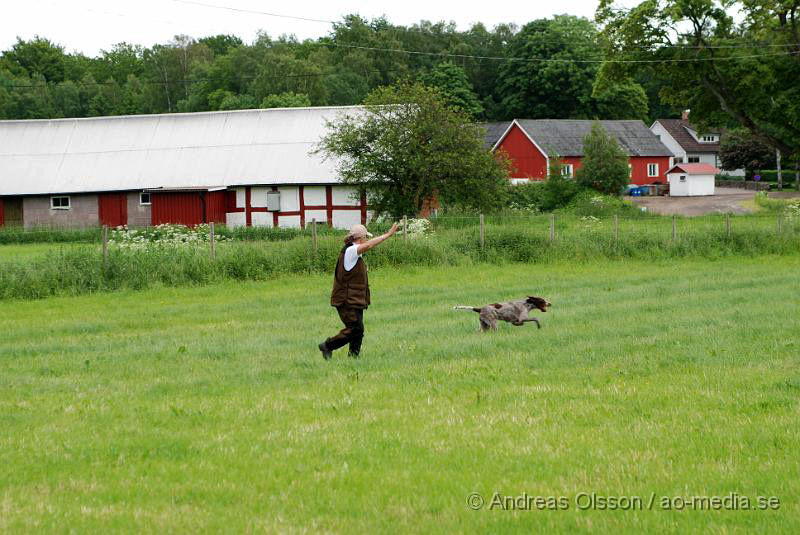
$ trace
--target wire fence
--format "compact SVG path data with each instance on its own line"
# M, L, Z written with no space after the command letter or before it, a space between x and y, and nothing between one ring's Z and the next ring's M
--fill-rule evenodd
M666 244L704 237L731 237L746 234L752 237L793 236L800 232L800 214L766 212L746 215L716 214L693 217L617 214L606 215L544 214L477 214L432 216L419 226L419 220L404 218L400 224L399 237L404 240L414 239L421 235L464 235L476 238L481 248L491 245L492 239L501 234L506 237L518 231L520 239L545 239L551 242L568 242L589 239L598 239L615 241L645 238L660 241ZM293 240L297 238L309 239L315 251L319 240L329 236L343 236L346 231L328 226L326 222L306 223L305 228L249 227L227 227L213 223L202 228L208 235L201 240L208 243L212 256L216 256L216 249L221 238L225 243ZM115 230L137 231L145 235L156 232L158 227L122 227L115 229L100 227L69 229L5 227L0 229L0 244L51 243L92 243L101 245L106 257L110 242L113 247ZM392 224L388 219L369 224L374 233L384 232Z

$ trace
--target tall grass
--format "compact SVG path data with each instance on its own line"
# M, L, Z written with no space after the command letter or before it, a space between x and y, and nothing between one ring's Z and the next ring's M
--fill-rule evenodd
M97 227L77 228L67 228L63 229L53 228L36 228L28 229L17 226L7 226L5 227L0 227L0 244L51 243L98 243L102 240L101 229Z
M585 261L608 259L663 259L683 257L712 258L735 255L790 254L800 252L800 232L797 223L784 226L779 235L773 218L736 218L728 235L723 218L714 217L677 220L674 242L670 222L660 217L620 220L616 239L613 220L592 218L560 217L555 226L555 240L550 240L550 217L497 220L486 224L484 247L480 246L480 232L478 226L439 226L432 235L406 240L401 234L368 253L367 262L373 270L388 266L438 266L488 263L495 266L514 262L543 263L562 260ZM29 261L0 263L0 299L26 299L128 289L142 289L154 286L179 286L202 285L223 280L264 280L290 274L331 271L342 245L341 234L325 233L319 236L316 252L308 236L299 236L279 241L244 242L236 241L218 245L216 258L212 259L207 248L154 247L143 250L111 249L105 262L99 246L78 246L59 250Z

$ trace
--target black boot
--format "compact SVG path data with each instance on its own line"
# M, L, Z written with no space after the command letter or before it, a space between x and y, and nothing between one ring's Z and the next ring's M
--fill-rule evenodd
M327 340L324 342L320 343L318 347L322 353L322 355L323 359L327 360L331 359L332 355L332 350L328 348L327 343L326 345Z
M354 358L359 358L361 348L362 338L358 338L350 342L349 347L348 356Z

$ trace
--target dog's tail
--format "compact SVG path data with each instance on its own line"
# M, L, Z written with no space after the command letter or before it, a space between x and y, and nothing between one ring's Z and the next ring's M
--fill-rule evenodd
M482 310L479 308L466 305L457 305L459 306L454 306L453 309L461 309L470 310L475 312L479 312Z

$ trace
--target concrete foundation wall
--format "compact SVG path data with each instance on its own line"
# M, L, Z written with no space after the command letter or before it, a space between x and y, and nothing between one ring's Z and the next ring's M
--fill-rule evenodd
M128 195L127 202L128 226L133 227L151 226L151 205L140 205L140 192L129 192Z
M98 196L91 194L70 195L70 209L51 209L51 196L32 196L23 198L23 219L25 228L46 227L52 228L59 227L88 227L99 226L99 215Z

